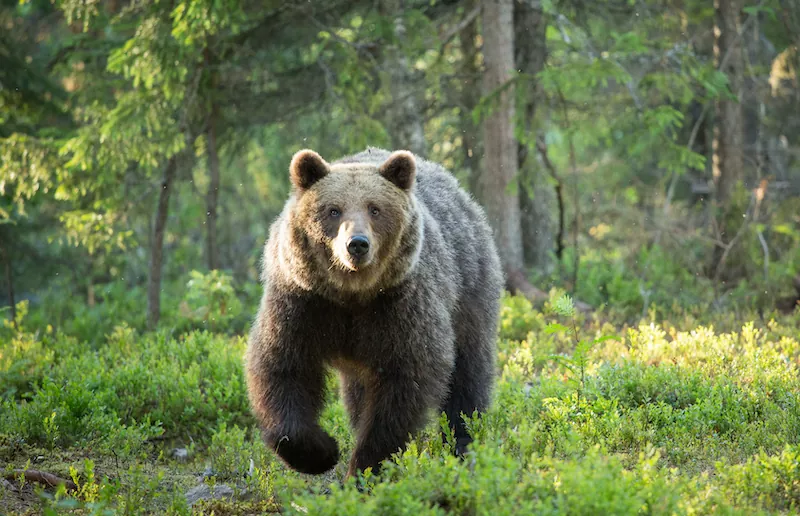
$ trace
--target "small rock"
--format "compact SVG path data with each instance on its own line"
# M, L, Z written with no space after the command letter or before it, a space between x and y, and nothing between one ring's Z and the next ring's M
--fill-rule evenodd
M533 384L527 381L523 387L523 392L525 396L529 396L533 386Z
M216 474L212 467L211 466L207 466L204 470L201 475L203 479L205 479L210 478Z
M4 478L0 478L0 488L3 488L10 491L16 492L18 491L16 487L10 482Z
M212 487L206 484L201 484L188 491L185 496L188 504L193 505L199 501L213 499L234 499L234 490L229 486L225 484L218 484Z
M189 457L189 453L187 449L185 448L177 448L173 450L172 451L172 456L177 460L181 462L185 462L188 458Z

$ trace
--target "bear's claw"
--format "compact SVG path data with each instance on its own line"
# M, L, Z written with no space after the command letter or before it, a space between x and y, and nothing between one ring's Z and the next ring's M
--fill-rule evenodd
M335 466L339 459L339 449L335 440L324 431L320 430L314 434L298 435L293 436L283 435L270 441L276 453L293 469L301 473L317 475L327 472Z

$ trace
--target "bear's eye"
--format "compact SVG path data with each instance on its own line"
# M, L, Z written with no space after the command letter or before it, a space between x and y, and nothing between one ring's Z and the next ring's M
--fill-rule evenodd
M341 213L339 209L337 208L330 208L329 211L329 215L334 218L335 218L339 217Z
M377 216L380 214L380 210L376 207L371 207L370 210L371 215L373 216Z

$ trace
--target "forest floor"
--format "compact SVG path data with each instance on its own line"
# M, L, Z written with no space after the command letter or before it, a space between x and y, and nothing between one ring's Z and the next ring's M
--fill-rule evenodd
M122 325L100 345L90 345L54 332L33 333L20 329L0 344L0 463L5 466L0 484L0 514L260 514L273 512L307 514L788 514L800 511L800 311L786 317L743 323L721 316L713 328L688 315L671 321L644 321L632 327L591 320L554 301L539 312L519 297L504 300L499 343L498 378L492 410L470 424L476 441L466 461L454 458L435 421L375 478L367 475L360 490L354 481L342 483L353 440L333 375L322 425L339 440L343 459L330 475L312 478L287 470L261 443L248 408L242 369L245 338L204 332L140 334ZM72 482L71 489L47 487L32 471L49 473Z

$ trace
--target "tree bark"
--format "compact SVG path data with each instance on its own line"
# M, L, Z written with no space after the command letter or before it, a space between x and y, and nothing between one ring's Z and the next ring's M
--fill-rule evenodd
M492 228L500 256L508 278L508 272L524 268L517 171L518 167L518 150L514 132L514 98L509 88L497 94L497 89L509 82L514 65L513 24L513 0L482 0L484 52L484 70L483 89L485 95L496 94L498 98L491 113L485 120L483 126L485 153L483 173L479 177L479 193Z
M402 15L405 5L405 0L381 0L381 13L392 19L395 42L385 49L383 67L388 77L391 102L387 109L385 123L394 149L403 149L424 156L427 151L424 129L424 116L421 99L420 81L403 52L402 46L406 38L406 29Z
M13 282L12 261L4 245L0 249L3 258L8 295L10 306L10 313L11 323L16 329L16 309L15 294Z
M742 94L743 70L744 66L742 48L742 41L739 36L741 0L714 0L716 19L714 53L716 62L719 67L727 54L728 56L721 70L728 78L731 93L738 99L721 99L717 101L717 116L715 130L712 172L716 186L717 200L721 206L727 207L735 184L743 178L743 156L742 151L744 135L742 106L739 100Z
M525 140L518 144L520 178L519 199L520 205L524 262L526 266L535 268L545 273L551 272L553 267L553 252L555 243L554 230L555 193L548 181L545 172L535 159L528 159L536 145L535 124L536 106L541 97L541 90L537 80L533 79L543 68L546 56L546 23L540 0L523 0L514 2L514 40L516 69L526 75L529 86L517 98L523 101L523 105L518 107L523 110L523 117Z
M177 168L176 158L172 157L167 163L163 178L155 216L151 252L150 269L148 283L148 308L147 323L148 329L156 329L160 316L160 301L163 255L163 244L169 209L169 200Z
M207 232L206 249L207 266L209 270L214 270L219 268L219 252L217 242L217 215L218 199L220 184L220 178L219 161L217 147L216 122L216 105L212 103L212 106L208 115L208 126L206 136L207 141L208 163L208 168L210 180L207 193L206 202L206 228Z
M478 49L476 43L478 32L476 19L466 25L459 35L462 56L461 73L463 79L459 101L460 105L459 122L461 131L463 160L463 167L468 171L468 182L471 192L477 192L478 183L481 148L480 134L472 115L480 100L480 89L478 83L480 76L480 71L478 65ZM470 8L475 4L467 3L466 9Z

